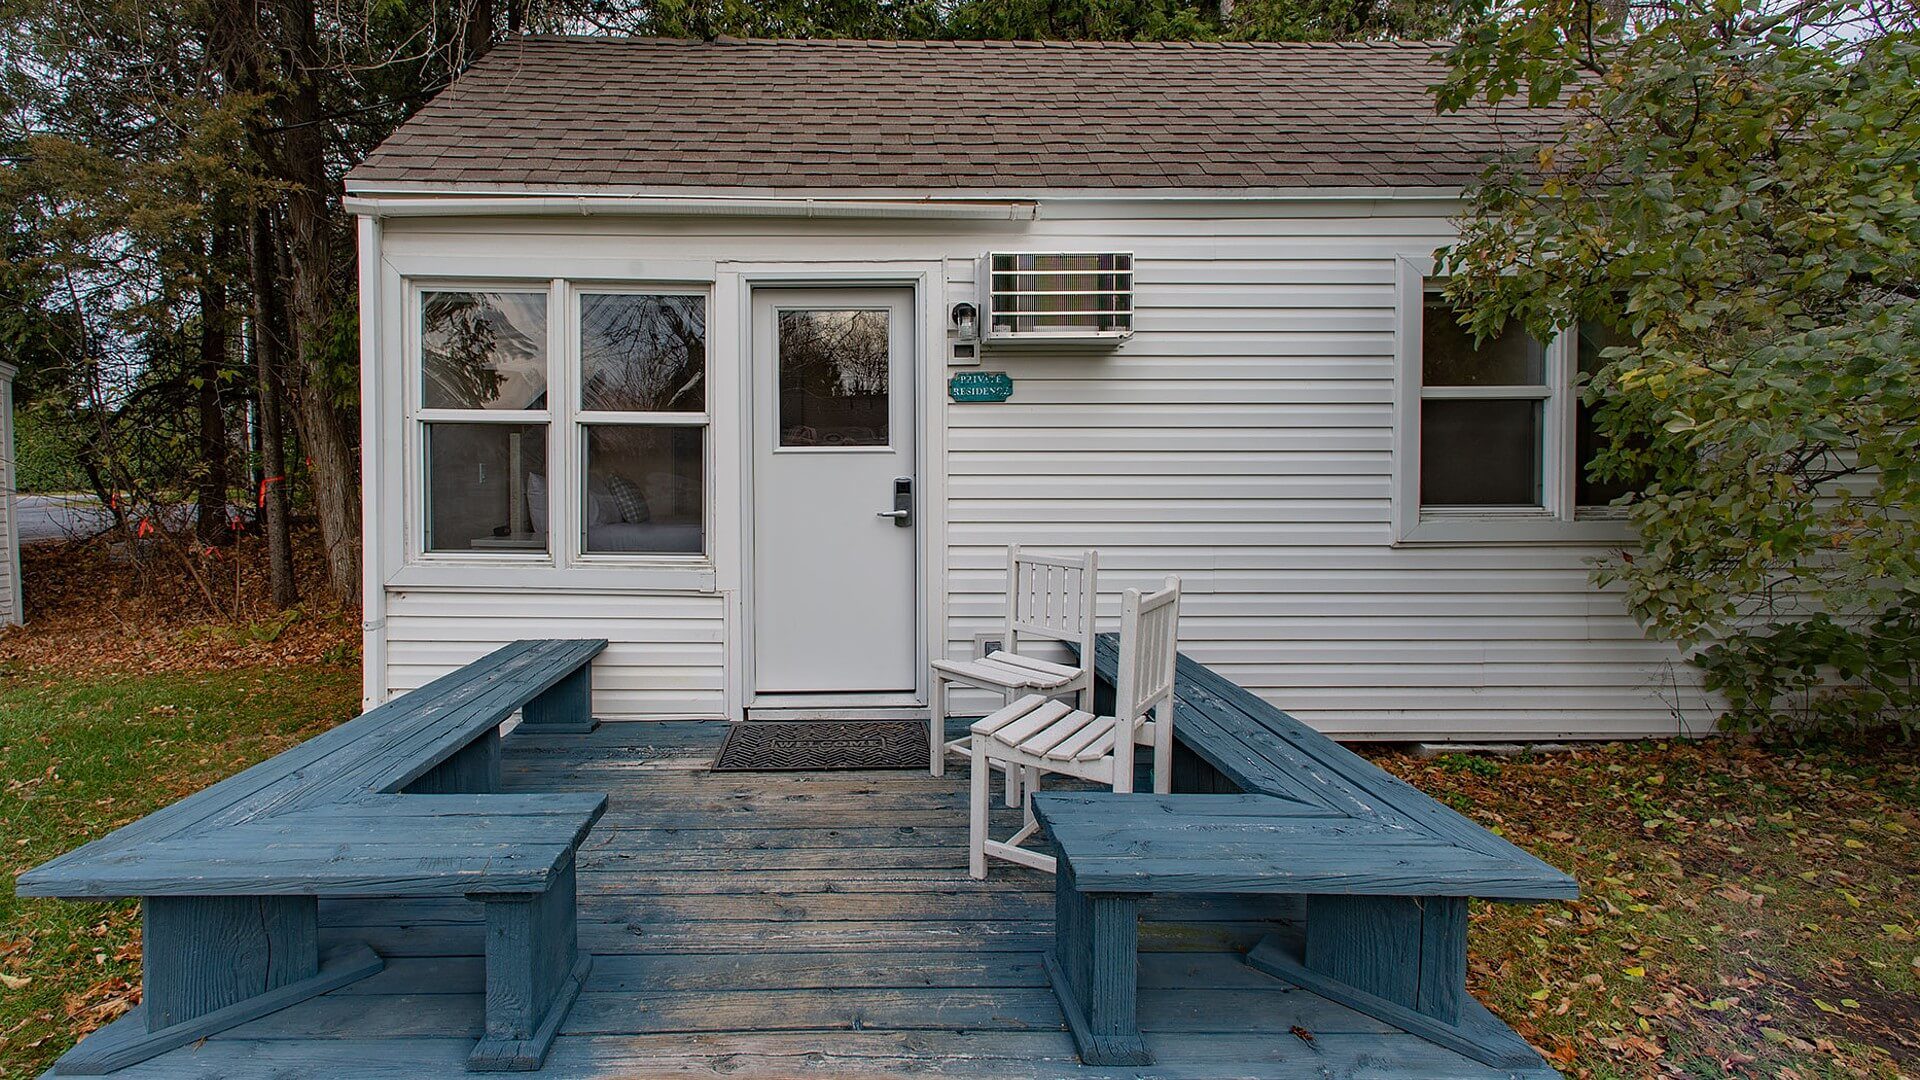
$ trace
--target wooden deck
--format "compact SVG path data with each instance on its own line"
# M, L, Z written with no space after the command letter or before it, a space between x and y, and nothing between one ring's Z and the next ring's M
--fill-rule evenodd
M607 724L591 735L519 735L506 740L506 791L605 791L612 804L580 852L581 947L595 956L594 969L540 1077L724 1076L738 1078L921 1076L988 1077L1484 1077L1507 1076L1248 968L1237 955L1294 910L1287 901L1186 898L1150 903L1142 931L1141 1024L1159 1064L1138 1070L1080 1066L1039 956L1051 943L1052 879L1000 863L985 884L965 876L965 768L936 779L919 772L709 773L720 724ZM323 933L367 941L390 960L382 974L116 1073L121 1077L459 1077L482 1020L479 906L454 900L354 900L322 904Z

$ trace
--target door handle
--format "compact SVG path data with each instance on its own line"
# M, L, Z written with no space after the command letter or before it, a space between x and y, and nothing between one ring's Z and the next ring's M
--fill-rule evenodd
M877 512L878 517L892 519L897 528L908 528L912 527L913 507L913 477L896 477L893 481L893 510Z

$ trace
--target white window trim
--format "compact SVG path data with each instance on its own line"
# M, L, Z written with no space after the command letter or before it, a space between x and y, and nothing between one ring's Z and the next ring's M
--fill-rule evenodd
M1614 544L1631 541L1634 536L1622 513L1604 508L1575 507L1576 411L1577 332L1559 334L1545 349L1545 394L1525 388L1423 387L1423 301L1436 266L1430 256L1403 256L1396 258L1396 372L1394 398L1393 489L1392 524L1397 545L1527 542L1531 543ZM1544 398L1542 443L1542 505L1538 507L1421 507L1420 498L1421 401L1426 399Z
M511 584L559 586L570 577L597 568L602 574L619 569L621 591L683 590L691 586L711 592L714 580L715 492L715 440L713 436L713 289L708 283L558 278L539 280L524 278L421 277L405 278L403 410L405 419L401 450L406 480L407 564L387 585L452 586L461 580L431 568L489 566L511 575ZM545 552L484 551L432 551L427 548L428 491L426 425L451 422L546 425L549 533ZM584 552L585 427L593 424L700 427L705 430L703 551L697 554ZM703 413L631 413L578 408L580 293L700 296L706 303L709 330L706 355L707 407ZM423 294L446 291L526 292L546 295L548 337L547 410L431 409L423 405L424 359L421 339ZM587 573L600 586L615 584Z

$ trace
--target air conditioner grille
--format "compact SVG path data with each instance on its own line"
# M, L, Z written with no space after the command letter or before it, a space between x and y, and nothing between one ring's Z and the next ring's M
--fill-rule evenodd
M1102 342L1120 339L1132 332L1133 264L1129 253L996 253L988 256L990 312L986 330L988 339Z

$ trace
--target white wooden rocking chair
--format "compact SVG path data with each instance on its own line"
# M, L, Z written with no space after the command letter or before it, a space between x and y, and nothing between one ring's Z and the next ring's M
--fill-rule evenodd
M1156 794L1170 793L1173 735L1173 695L1180 588L1178 578L1168 577L1164 589L1147 597L1130 588L1123 597L1114 716L1098 716L1037 694L1029 694L971 725L970 875L984 879L988 855L1054 873L1055 858L1020 846L1038 830L1030 804L1042 772L1064 775L1108 785L1115 793L1133 791L1135 744L1153 746L1153 784ZM1024 825L1005 842L987 837L992 768L1025 773Z
M945 740L949 684L957 683L1001 693L1004 702L1011 702L1018 693L1036 693L1049 698L1074 694L1082 710L1092 708L1092 662L1097 594L1097 552L1089 550L1078 556L1044 556L1029 554L1015 544L1008 548L1006 619L1002 648L978 659L964 661L934 660L929 738L931 775L944 776L946 753L969 754L969 738ZM1020 648L1023 639L1069 643L1079 650L1078 664L1066 664L1025 655ZM1018 791L1018 773L1008 774L1009 806Z

